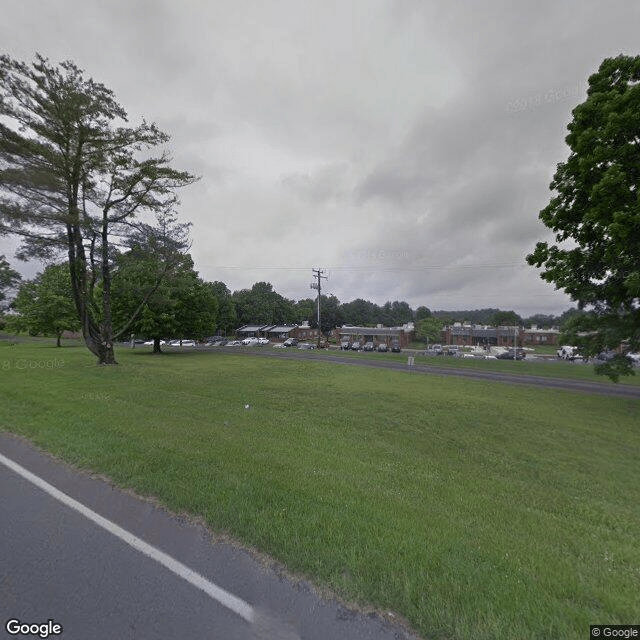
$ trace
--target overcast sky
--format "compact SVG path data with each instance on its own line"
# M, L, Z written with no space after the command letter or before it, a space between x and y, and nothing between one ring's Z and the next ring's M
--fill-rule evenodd
M266 280L281 294L293 299L310 297L311 268L322 267L330 277L323 289L345 302L361 297L379 303L404 299L414 308L449 309L497 307L525 314L562 312L573 304L524 262L538 240L550 237L537 215L550 199L549 185L557 164L568 157L564 140L572 109L586 98L587 79L607 56L639 54L640 1L628 0L437 2L430 0L182 0L55 0L3 0L0 33L1 52L31 62L36 51L56 62L71 58L91 76L113 90L135 125L145 116L170 134L175 167L202 175L201 181L181 192L180 217L193 223L192 257L203 279L224 281L232 291ZM23 267L12 258L14 244L0 237L0 251L29 276L40 266Z

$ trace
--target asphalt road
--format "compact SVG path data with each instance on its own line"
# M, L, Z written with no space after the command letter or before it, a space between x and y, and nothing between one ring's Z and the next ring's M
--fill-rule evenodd
M294 349L276 349L265 347L238 347L226 349L222 347L212 347L211 352L220 352L278 358L304 358L329 362L344 365L378 368L422 374L441 375L540 387L557 389L612 396L636 398L640 399L640 386L634 386L601 382L585 381L529 375L512 374L500 372L483 371L444 366L434 366L419 364L409 367L406 362L368 358L363 354L362 358L342 355L338 352L323 352ZM588 366L576 364L575 366Z
M169 513L157 505L120 491L105 481L76 470L40 452L20 438L0 432L0 548L0 638L45 637L69 640L185 639L256 640L404 640L415 639L401 625L379 615L358 613L335 601L322 599L307 583L286 578L276 567L232 543L215 540L205 528ZM122 539L7 466L7 460L20 466L82 506L128 534ZM13 635L8 632L20 624L46 624L49 620L49 635ZM212 586L246 607L238 612L228 602L203 590L203 584ZM172 561L165 565L135 547L139 542ZM192 582L170 568L183 567L201 580ZM59 635L50 632L57 624L63 628Z

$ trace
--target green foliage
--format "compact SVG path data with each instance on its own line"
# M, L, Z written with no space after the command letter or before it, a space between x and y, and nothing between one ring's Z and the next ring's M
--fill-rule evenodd
M25 331L32 335L55 335L57 340L57 346L60 346L60 339L64 331L79 331L80 324L72 293L71 281L68 264L54 264L49 266L35 278L22 284L12 306L20 315L11 319L11 326L18 330Z
M524 326L529 328L534 325L541 329L549 329L558 326L559 319L555 315L539 314L535 314L523 319L522 322Z
M493 326L518 326L522 324L522 319L516 312L512 311L498 311L493 315L489 324Z
M424 306L420 306L416 309L415 313L415 317L416 321L419 321L432 315L431 311L428 307Z
M22 258L37 257L50 259L64 254L68 256L73 296L87 346L104 365L114 363L110 289L112 242L128 237L133 217L139 225L143 214L167 214L177 202L176 189L194 182L194 176L171 168L166 150L153 157L151 152L168 141L168 136L152 124L144 122L136 127L125 127L127 114L115 99L113 92L93 80L84 78L82 70L69 60L55 66L39 55L31 66L4 55L0 59L0 234L18 233L24 241L18 253ZM95 297L97 287L101 290L100 300Z
M203 282L193 268L193 262L190 256L176 252L169 258L161 255L151 246L136 245L129 252L119 255L112 289L114 321L124 321L134 315L140 300L144 300L141 312L129 326L132 333L155 341L156 352L160 350L160 338L186 338L201 339L213 333L218 320L218 301L215 285Z
M298 321L297 315L293 301L285 298L273 290L273 286L269 283L263 282L256 282L250 290L245 289L234 292L232 298L235 305L239 325L256 323L267 324L293 324Z
M433 316L422 318L416 325L416 338L423 341L428 344L430 342L438 342L440 339L442 329L444 325L442 320Z
M222 335L229 335L237 326L238 322L235 304L232 298L231 292L223 282L217 281L209 284L212 289L218 303L218 316L217 327L218 331L222 331Z
M16 287L22 278L19 273L10 267L10 266L4 255L0 255L0 311L2 308L3 304L6 299L6 295L8 291Z
M449 311L441 310L433 311L432 315L441 318L445 324L451 324L454 322L465 322L473 324L490 324L495 314L501 311L499 309L487 308L485 309L453 311Z
M559 164L551 186L555 193L547 207L540 212L540 218L555 234L556 245L541 241L527 258L528 263L542 269L541 277L569 294L587 314L572 324L576 341L585 355L594 355L604 347L615 349L626 339L631 350L640 349L640 170L640 57L621 56L604 60L598 71L590 77L587 99L575 108L566 141L570 149L568 161Z

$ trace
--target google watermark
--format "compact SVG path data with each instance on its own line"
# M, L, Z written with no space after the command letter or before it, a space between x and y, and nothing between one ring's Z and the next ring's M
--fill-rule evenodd
M45 639L51 636L62 634L63 628L61 624L57 623L52 619L48 619L46 623L26 623L22 622L18 619L14 618L7 621L5 625L5 629L10 636L34 636Z
M570 98L576 98L584 95L585 91L580 82L575 85L559 89L550 89L546 91L522 98L520 98L510 101L507 105L506 111L511 114L539 108L545 105L554 104Z
M623 638L625 639L640 638L640 625L590 625L590 638Z
M4 360L0 361L0 371L19 370L50 370L65 367L65 362L62 358L56 358L36 360L34 359L26 359Z

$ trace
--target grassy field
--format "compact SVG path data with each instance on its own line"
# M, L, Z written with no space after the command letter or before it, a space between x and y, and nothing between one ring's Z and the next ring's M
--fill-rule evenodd
M409 351L398 353L357 352L337 350L316 350L304 352L310 356L320 356L347 357L357 359L365 358L383 361L393 361L406 363L409 355L414 356L415 365L426 365L433 367L455 368L506 373L517 375L531 375L552 378L572 379L595 382L612 385L616 384L640 386L640 371L634 375L621 378L618 383L614 383L604 376L596 374L592 363L570 362L555 359L533 361L531 356L521 361L499 360L488 360L477 358L462 358L443 356L426 356L421 352L414 353ZM243 347L244 350L259 350L259 347Z
M81 467L104 473L120 485L160 499L168 508L203 516L212 528L257 548L350 601L402 614L425 638L454 639L587 638L589 623L636 623L640 618L640 468L640 401L451 378L340 366L316 361L255 358L224 352L184 352L152 357L146 350L118 351L119 367L99 368L84 347L53 348L36 342L0 347L0 428L27 436L42 447Z

